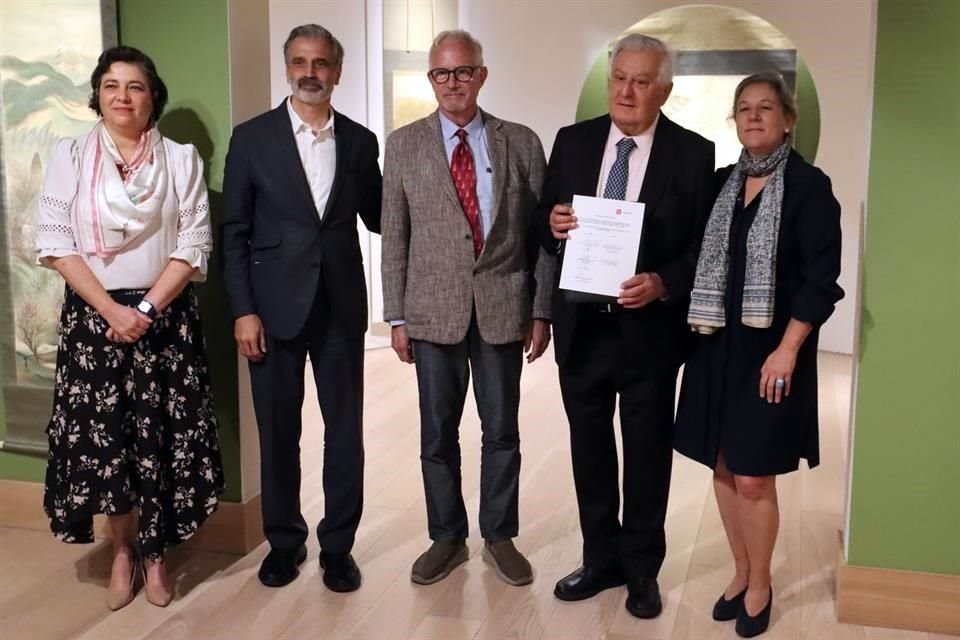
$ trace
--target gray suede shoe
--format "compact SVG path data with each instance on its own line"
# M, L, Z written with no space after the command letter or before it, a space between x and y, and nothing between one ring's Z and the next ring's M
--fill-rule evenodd
M528 561L516 548L511 540L506 540L494 543L486 542L482 554L484 561L495 569L498 576L506 583L515 586L530 584L533 579L532 567Z
M417 584L426 585L435 583L445 578L459 565L467 561L470 555L464 540L453 540L451 541L435 541L427 551L420 555L414 563L411 572L411 581Z

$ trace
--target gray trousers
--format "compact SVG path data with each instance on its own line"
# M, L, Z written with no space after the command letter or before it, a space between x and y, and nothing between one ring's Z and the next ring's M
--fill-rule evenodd
M480 529L483 539L494 542L510 539L518 535L518 489L521 458L519 446L518 415L523 352L522 342L494 346L483 341L474 319L464 341L454 345L443 345L420 341L414 342L421 420L421 459L430 539L438 541L467 539L469 529L461 488L459 429L471 371L474 378L474 389L482 431L481 470Z

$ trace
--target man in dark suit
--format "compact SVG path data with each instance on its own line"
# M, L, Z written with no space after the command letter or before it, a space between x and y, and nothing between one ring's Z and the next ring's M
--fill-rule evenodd
M271 548L258 573L263 585L284 586L293 580L306 556L307 525L300 511L300 443L305 359L309 353L324 423L324 517L317 527L325 585L333 591L353 591L360 586L361 574L350 553L362 510L363 453L362 432L363 337L367 327L367 293L356 225L358 212L369 231L379 232L382 183L378 163L378 144L373 133L330 108L331 95L340 78L343 48L327 30L314 24L294 28L284 46L286 71L293 95L275 109L235 127L226 161L223 248L225 280L235 322L235 336L240 352L249 362L260 439L263 527Z
M714 144L674 123L659 111L672 90L672 53L660 40L633 33L616 43L611 54L607 115L559 130L547 171L538 217L543 245L562 253L563 243L577 224L569 203L575 194L644 202L646 207L636 275L623 282L619 299L607 303L574 302L569 293L555 288L553 302L556 358L559 366L561 390L571 432L571 451L583 542L583 566L556 584L555 597L570 601L590 598L605 589L628 584L627 611L640 618L655 618L663 609L656 578L665 556L664 526L672 460L671 434L676 379L688 338L686 315L702 232L711 206ZM623 448L623 519L619 520L620 496L613 418L618 394Z

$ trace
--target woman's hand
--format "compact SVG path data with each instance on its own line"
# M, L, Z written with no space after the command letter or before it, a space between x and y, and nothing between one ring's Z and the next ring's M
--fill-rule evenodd
M114 301L102 314L109 326L106 336L109 340L117 342L132 343L143 337L152 323L151 319L132 308Z
M768 356L761 369L759 388L760 397L771 403L780 403L783 398L789 396L791 387L791 379L796 364L797 350L782 344Z

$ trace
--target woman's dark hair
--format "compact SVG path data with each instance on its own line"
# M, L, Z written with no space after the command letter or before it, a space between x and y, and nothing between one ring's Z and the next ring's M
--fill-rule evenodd
M103 51L91 76L92 93L89 102L89 106L98 116L102 116L99 102L101 80L113 64L118 62L136 65L146 76L152 98L153 109L151 114L150 123L155 124L159 121L168 100L168 94L167 87L158 74L155 65L151 58L136 48L121 46L116 46Z

